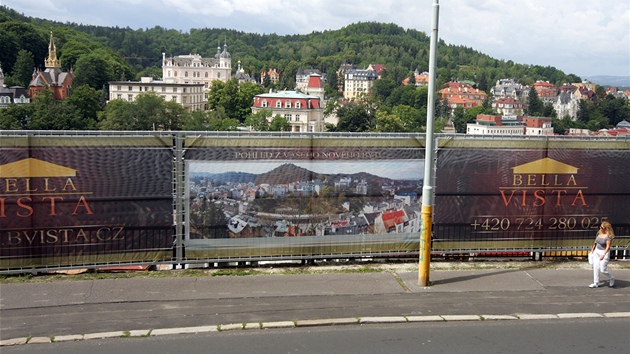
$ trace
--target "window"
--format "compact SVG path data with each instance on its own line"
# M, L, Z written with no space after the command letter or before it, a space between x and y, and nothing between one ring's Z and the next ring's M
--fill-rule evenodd
M185 93L187 92L186 87L184 87L182 92Z
M163 89L160 91L165 92L166 92L166 87L164 87L160 88Z
M301 108L301 103L300 101L296 101L295 104L295 108Z
M132 91L133 90L133 86L128 86L128 91Z
M208 78L208 72L205 72L205 78Z
M290 122L292 118L291 114L285 114L284 118L288 121L286 122Z
M268 105L267 100L263 100L261 106L264 107L268 107Z
M128 94L128 101L131 102L133 101L133 95L132 94Z
M183 97L182 98L182 103L185 104L187 103L187 97L185 96Z
M285 108L291 108L291 101L289 100L288 99L285 103Z
M221 73L219 73L221 72L217 73L217 78L219 78L220 80L221 76Z
M172 96L172 99L170 99L174 102L177 102L177 96Z
M276 108L281 108L282 104L281 101L278 100L276 103Z
M121 86L117 86L117 91L121 91L122 90Z
M117 99L122 100L122 94L117 94Z
M178 91L177 87L173 87L173 91L174 93L178 92Z
M186 71L184 75L186 77L188 77L188 72Z
M300 121L300 116L301 115L297 114L295 116L295 121L298 122Z

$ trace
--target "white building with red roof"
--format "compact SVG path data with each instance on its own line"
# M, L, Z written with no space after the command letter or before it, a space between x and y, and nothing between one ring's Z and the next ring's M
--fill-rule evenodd
M324 132L324 125L322 99L317 96L295 91L284 91L255 95L251 113L255 114L264 109L271 110L272 114L270 121L277 115L284 117L291 126L291 132Z

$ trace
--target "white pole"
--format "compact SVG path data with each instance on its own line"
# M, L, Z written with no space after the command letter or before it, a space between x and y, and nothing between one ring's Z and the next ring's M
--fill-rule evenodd
M429 280L431 245L433 204L433 184L434 172L433 167L434 155L434 125L435 113L436 71L437 67L436 63L438 35L439 0L434 0L432 15L432 29L430 47L428 94L427 121L424 173L422 199L422 208L421 212L422 220L422 226L420 238L419 267L419 285L424 286L430 286Z

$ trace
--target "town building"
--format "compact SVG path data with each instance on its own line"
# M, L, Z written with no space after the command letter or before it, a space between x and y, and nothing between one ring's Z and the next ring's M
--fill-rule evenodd
M519 115L523 114L523 104L518 100L511 97L500 98L495 100L492 105L495 111L503 115L509 116L510 115Z
M181 55L167 58L165 53L162 53L162 80L165 82L173 82L179 84L202 84L204 93L208 93L213 81L218 80L226 83L231 77L231 56L227 49L227 44L224 44L223 49L218 45L216 55L212 58L204 58L198 54Z
M61 71L61 61L57 58L56 49L52 32L51 32L48 50L49 54L45 61L45 70L41 71L37 69L33 72L32 79L29 85L28 96L32 98L38 93L42 91L46 88L52 90L54 98L60 100L66 99L70 95L70 91L74 77L72 70L68 72Z
M471 84L457 81L447 82L446 86L440 92L442 100L447 101L448 105L451 109L455 109L456 107L460 106L466 109L482 105L487 96L485 92L474 87Z
M554 85L548 82L549 81L545 81L537 80L532 86L536 91L539 99L546 103L554 101L558 94L558 88Z
M370 69L355 69L346 71L344 75L344 86L343 95L345 99L352 100L357 99L369 93L373 85L374 81L378 79L377 71Z
M272 68L269 69L269 70L261 72L261 79L260 83L264 85L265 79L267 76L269 78L269 82L274 84L278 83L279 79L280 79L280 75L277 70L278 69Z
M468 123L466 134L475 135L515 135L542 136L553 135L552 118L544 117L530 117L515 115L493 115L481 114L477 115L475 123Z
M420 73L416 68L413 75L414 79L414 85L417 86L428 86L429 77L429 73L428 72L424 72ZM407 77L409 78L406 78L402 81L402 85L406 85L410 84L410 77Z
M117 99L132 102L136 100L139 95L152 92L161 97L166 101L173 101L183 106L187 111L204 110L207 103L206 97L204 93L204 83L178 83L172 78L168 81L155 81L150 77L142 77L140 81L115 81L109 82L109 101Z
M299 68L296 74L296 91L306 92L310 80L310 76L313 74L320 75L322 83L327 83L326 74L317 69L303 69Z
M286 91L272 92L255 95L251 113L255 114L264 109L271 110L272 115L269 119L270 122L277 115L284 117L291 126L291 132L324 132L324 127L323 110L320 97L295 91Z
M256 83L256 80L249 75L250 74L245 73L244 69L241 67L241 63L239 59L237 69L235 73L232 77L233 78L237 79L238 83L241 84L246 82L251 83Z
M7 88L4 83L5 77L2 69L0 65L0 109L8 107L11 104L25 104L30 102L30 98L27 91L24 87L18 86L12 86Z
M344 59L336 72L337 76L337 85L339 94L344 92L344 87L345 73L352 70L356 70L357 68L356 66L350 63L345 59Z
M523 101L524 98L527 97L528 92L526 87L519 83L517 79L499 79L496 83L490 90L490 92L495 99L511 97L511 98Z

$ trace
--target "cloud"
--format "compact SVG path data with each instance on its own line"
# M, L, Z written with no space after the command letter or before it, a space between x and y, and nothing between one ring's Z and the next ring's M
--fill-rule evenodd
M626 0L611 0L603 1L581 0L564 1L536 0L505 1L499 0L450 0L440 2L439 35L446 43L469 47L495 58L525 64L553 66L568 73L582 75L630 75L630 6ZM372 21L397 24L406 29L414 29L430 34L433 0L364 0L360 2L345 0L112 0L105 1L63 0L0 0L5 5L29 16L94 25L129 27L134 29L158 26L185 31L195 28L225 28L254 33L305 34L315 31L336 30L353 23Z

